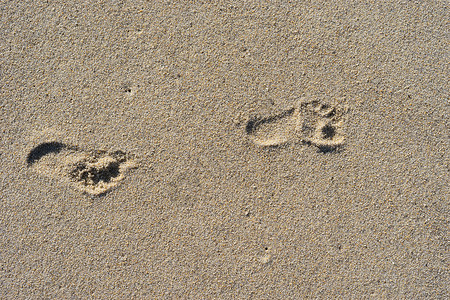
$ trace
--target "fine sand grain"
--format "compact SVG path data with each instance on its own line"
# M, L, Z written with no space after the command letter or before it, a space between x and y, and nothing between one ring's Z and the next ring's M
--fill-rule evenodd
M135 1L3 1L0 5L1 30L0 49L0 264L0 299L362 299L448 299L449 103L448 2L442 1Z

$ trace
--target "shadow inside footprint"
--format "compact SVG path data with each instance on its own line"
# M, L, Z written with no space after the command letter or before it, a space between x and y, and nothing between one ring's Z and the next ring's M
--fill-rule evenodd
M46 142L48 143L43 143L37 146L31 150L27 157L27 163L29 167L44 156L51 153L59 153L65 146L64 144L57 142Z
M325 154L328 153L336 153L340 152L338 147L334 146L327 146L321 145L323 146L317 146L318 152L321 153Z
M118 177L120 174L120 167L118 162L110 162L103 166L99 166L89 165L84 162L79 162L76 166L74 170L70 173L72 178L86 186L94 186L101 182L109 183L112 179Z
M322 138L325 139L332 139L334 137L336 133L336 129L332 126L328 124L321 128Z

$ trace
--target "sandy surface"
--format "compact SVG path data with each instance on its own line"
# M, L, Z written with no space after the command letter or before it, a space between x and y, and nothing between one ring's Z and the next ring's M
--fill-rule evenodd
M449 100L448 1L312 1L217 1L194 4L190 1L72 1L9 1L0 3L0 129L0 298L5 299L72 298L236 299L367 298L440 299L448 297Z

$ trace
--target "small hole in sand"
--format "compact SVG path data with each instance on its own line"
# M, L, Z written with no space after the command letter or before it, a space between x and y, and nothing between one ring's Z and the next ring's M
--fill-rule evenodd
M332 139L334 136L336 132L335 128L333 126L329 125L325 125L321 130L322 135L324 139Z

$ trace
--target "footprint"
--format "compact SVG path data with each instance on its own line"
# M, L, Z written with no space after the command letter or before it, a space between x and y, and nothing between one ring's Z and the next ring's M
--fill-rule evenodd
M65 146L64 144L57 142L51 142L47 143L43 143L32 149L29 154L27 158L27 162L28 166L30 166L44 156L51 153L59 153Z
M346 108L329 104L316 100L312 101L302 98L295 103L294 107L279 114L263 118L259 117L254 117L247 122L246 131L248 136L251 141L260 146L277 146L288 143L295 143L310 144L317 147L323 152L329 152L344 144L345 139L342 130L347 112Z
M297 118L298 118L296 109L292 108L277 115L271 116L265 118L257 117L252 118L246 125L246 131L250 139L256 144L260 146L277 146L289 142L296 126Z
M69 145L59 142L54 141L42 143L32 149L29 153L26 160L28 167L39 173L48 177L57 179L73 186L84 193L95 195L99 195L104 194L119 184L128 170L136 166L132 156L122 151L109 152L101 150L93 151L88 151L80 149L76 146Z

